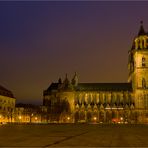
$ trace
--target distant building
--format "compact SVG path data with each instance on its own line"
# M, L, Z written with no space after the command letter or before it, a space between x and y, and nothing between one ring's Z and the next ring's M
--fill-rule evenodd
M15 102L16 100L12 93L12 92L1 86L0 87L0 122L14 122L14 116Z
M15 122L20 123L36 123L47 122L47 112L46 107L42 106L37 106L30 104L23 104L19 103L21 104L16 104L15 111Z
M48 89L43 92L43 105L47 106L48 108L49 122L89 122L108 123L112 123L116 122L121 123L148 123L148 33L144 30L142 22L140 28L138 35L134 38L132 46L128 53L129 55L128 68L129 72L128 81L127 83L79 83L77 74L76 73L70 82L66 74L65 81L60 80L56 83L52 83L48 88Z

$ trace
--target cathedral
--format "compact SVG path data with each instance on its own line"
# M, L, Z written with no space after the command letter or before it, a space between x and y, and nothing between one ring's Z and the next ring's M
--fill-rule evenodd
M64 80L59 79L57 83L52 83L47 89L43 91L43 105L47 107L48 111L48 122L69 123L148 123L148 33L144 31L143 22L141 22L141 26L137 35L134 39L131 48L128 52L128 68L129 72L128 79L127 83L80 83L76 72L71 80L68 79L67 74Z

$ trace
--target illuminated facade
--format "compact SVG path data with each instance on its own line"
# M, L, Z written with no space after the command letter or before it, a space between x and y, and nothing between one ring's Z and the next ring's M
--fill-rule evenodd
M13 95L12 92L1 86L0 87L0 122L14 122L14 118L15 102L16 100Z
M37 106L30 104L16 104L15 111L15 119L14 117L15 122L20 123L42 123L40 122L44 123L47 122L47 111L46 107L42 106Z
M142 24L141 24L139 32L137 37L134 39L132 47L130 51L129 52L129 60L128 65L129 73L129 77L128 81L132 84L133 92L133 97L135 98L134 103L135 101L135 111L137 112L138 116L138 121L141 122L147 122L148 124L148 33L146 32L145 31Z
M140 29L137 37L135 37L131 50L129 52L129 60L128 64L129 74L128 83L78 83L78 77L76 73L70 82L67 76L63 82L60 78L57 83L52 83L47 90L43 91L43 105L47 106L48 108L49 122L86 122L111 123L115 122L122 123L148 123L148 33L145 32L142 23L141 24Z

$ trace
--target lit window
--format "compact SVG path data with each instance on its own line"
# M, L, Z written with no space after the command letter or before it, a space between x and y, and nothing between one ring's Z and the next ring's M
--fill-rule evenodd
M145 58L143 56L142 59L142 67L145 67L146 66L145 62Z
M142 88L146 88L146 82L144 78L142 80Z

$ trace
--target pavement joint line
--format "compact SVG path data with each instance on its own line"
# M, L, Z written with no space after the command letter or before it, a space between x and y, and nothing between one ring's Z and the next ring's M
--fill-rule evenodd
M87 133L89 133L87 132L89 131L85 132L75 135L71 136L67 136L67 137L61 140L59 140L53 143L43 146L43 148L47 148L54 145L58 144L62 142L73 138L76 137L83 135Z

